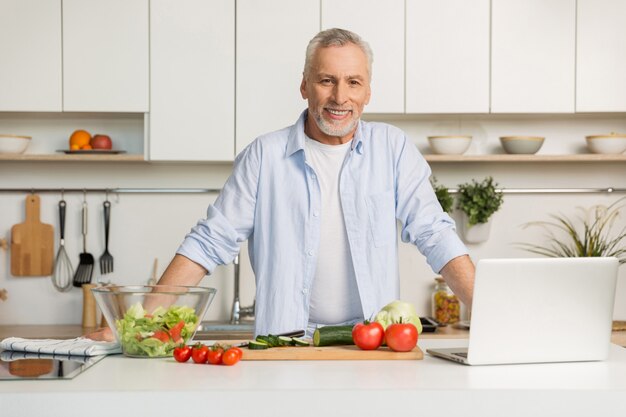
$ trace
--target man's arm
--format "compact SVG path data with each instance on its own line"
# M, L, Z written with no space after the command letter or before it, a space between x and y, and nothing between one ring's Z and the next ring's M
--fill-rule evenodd
M159 285L187 285L196 286L207 273L206 269L197 263L182 255L176 254L166 269L158 282Z
M451 289L467 307L467 308L471 310L475 275L475 268L473 263L468 255L464 255L452 259L441 269L440 273Z

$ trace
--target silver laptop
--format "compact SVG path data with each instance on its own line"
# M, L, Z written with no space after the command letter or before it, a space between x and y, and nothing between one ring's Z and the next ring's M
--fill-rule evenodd
M468 348L427 349L428 354L469 365L588 361L605 360L609 351L618 264L618 259L611 257L577 258L483 259L477 265Z

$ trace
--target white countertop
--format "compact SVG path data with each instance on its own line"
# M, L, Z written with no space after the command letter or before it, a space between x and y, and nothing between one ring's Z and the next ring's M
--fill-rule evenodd
M175 363L174 359L132 359L119 356L109 356L72 380L50 381L0 381L0 408L3 416L129 416L216 415L221 416L276 416L286 412L297 416L386 415L396 412L404 415L439 415L524 416L589 416L602 414L608 416L626 416L626 349L612 344L609 360L602 362L483 366L465 366L426 355L423 361L245 361L231 367ZM421 349L467 345L467 339L421 339L419 345Z

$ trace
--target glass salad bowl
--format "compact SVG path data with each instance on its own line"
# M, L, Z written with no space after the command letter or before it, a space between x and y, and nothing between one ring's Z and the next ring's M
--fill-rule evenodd
M92 289L96 301L121 347L124 355L132 357L170 357L175 347L182 343L187 343L193 336L200 322L214 298L216 290L212 288L191 286L149 285L140 285L136 286L103 286Z

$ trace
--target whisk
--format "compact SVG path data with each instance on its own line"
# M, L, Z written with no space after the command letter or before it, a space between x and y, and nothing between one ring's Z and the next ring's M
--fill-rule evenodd
M52 278L52 282L55 288L60 292L68 292L72 287L72 278L74 274L73 267L65 249L64 232L65 226L66 204L65 200L62 198L58 205L59 209L60 227L60 242L55 261L54 270Z

